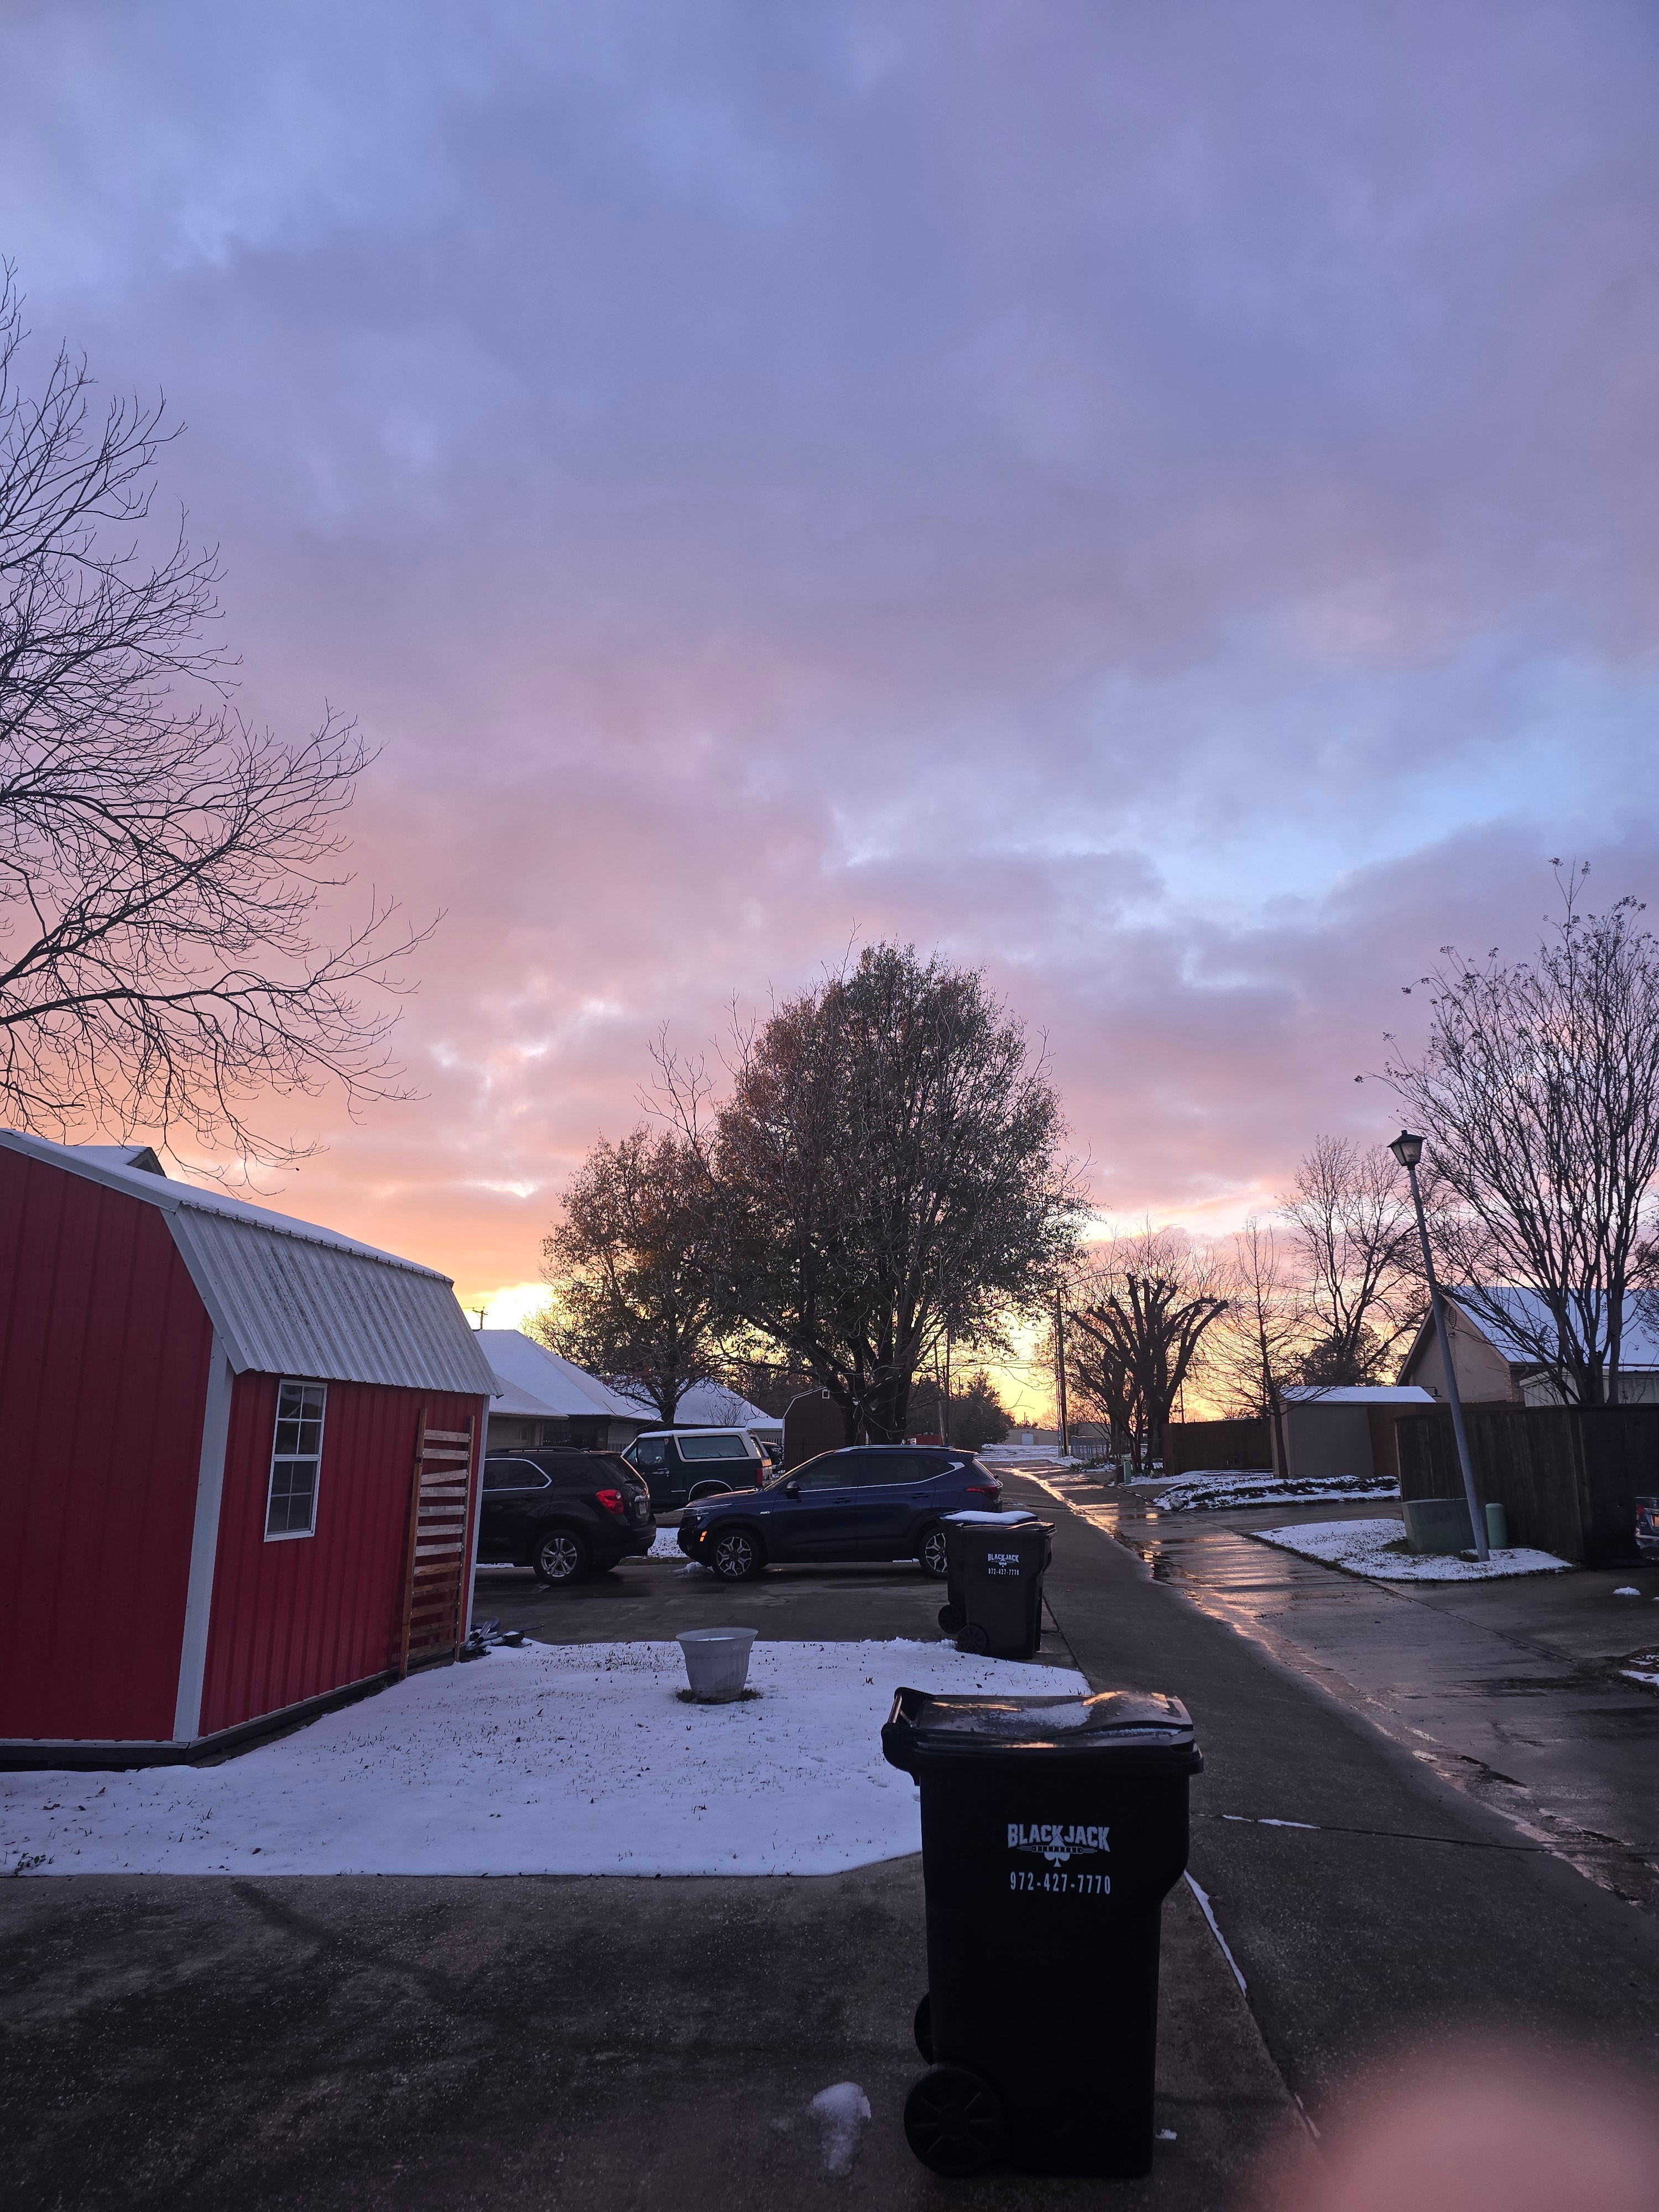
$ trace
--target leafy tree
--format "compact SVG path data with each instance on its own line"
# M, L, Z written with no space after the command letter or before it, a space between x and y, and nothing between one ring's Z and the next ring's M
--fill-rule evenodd
M981 1369L971 1372L963 1389L953 1392L950 1410L950 1442L967 1449L977 1450L988 1443L1005 1442L1011 1425L1010 1416L1000 1401L988 1376Z
M665 1425L672 1425L685 1390L712 1370L719 1354L718 1281L711 1270L710 1194L702 1158L694 1145L641 1126L616 1144L596 1143L567 1193L563 1222L544 1239L543 1273L554 1294L550 1307L532 1326L551 1349L612 1383L646 1394Z
M842 1412L849 1439L895 1440L908 1433L910 1386L947 1329L957 1345L1000 1347L1005 1316L1039 1305L1073 1236L1079 1209L1060 1151L1063 1127L1058 1098L1020 1025L988 991L981 975L917 958L914 949L884 944L866 950L853 969L781 1005L763 1026L738 1040L731 1098L705 1123L696 1076L664 1058L665 1079L684 1132L702 1147L715 1194L720 1275L730 1322L760 1333L828 1391Z

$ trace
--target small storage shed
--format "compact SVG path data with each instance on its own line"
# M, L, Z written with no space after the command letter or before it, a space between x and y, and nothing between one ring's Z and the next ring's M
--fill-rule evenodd
M1401 1471L1395 1425L1404 1414L1425 1409L1432 1402L1425 1390L1414 1386L1338 1387L1295 1386L1285 1389L1283 1421L1272 1421L1274 1470L1284 1479L1301 1481L1380 1476L1397 1483Z
M131 1765L186 1758L455 1652L467 1629L482 1439L493 1376L444 1275L320 1228L165 1176L148 1154L131 1165L117 1147L75 1147L0 1129L0 1760L14 1765Z

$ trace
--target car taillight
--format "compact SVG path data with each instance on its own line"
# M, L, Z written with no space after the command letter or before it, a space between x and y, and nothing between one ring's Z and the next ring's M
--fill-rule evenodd
M1000 1496L1002 1487L999 1482L985 1485L970 1485L966 1486L968 1494L988 1497L994 1498Z
M625 1509L622 1492L615 1489L603 1489L595 1493L596 1500L605 1510L620 1517L625 1517Z

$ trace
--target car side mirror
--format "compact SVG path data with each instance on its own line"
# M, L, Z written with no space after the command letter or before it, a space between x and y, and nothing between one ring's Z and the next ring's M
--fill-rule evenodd
M783 1487L785 1495L792 1498L798 1498L800 1493L799 1482L792 1478L785 1482Z

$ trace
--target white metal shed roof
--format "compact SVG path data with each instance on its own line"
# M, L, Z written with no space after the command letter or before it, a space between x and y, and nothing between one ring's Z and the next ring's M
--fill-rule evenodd
M1286 1403L1362 1406L1405 1403L1430 1405L1435 1402L1428 1391L1418 1386L1288 1386L1282 1393Z
M234 1370L494 1395L495 1379L455 1298L451 1279L434 1270L347 1238L337 1232L110 1158L111 1147L64 1146L21 1132L0 1129L0 1146L132 1197L161 1212Z

